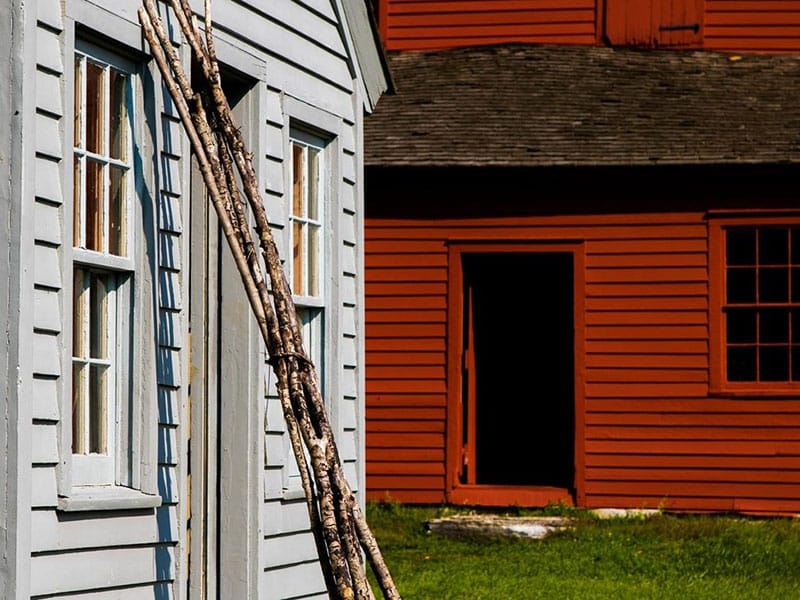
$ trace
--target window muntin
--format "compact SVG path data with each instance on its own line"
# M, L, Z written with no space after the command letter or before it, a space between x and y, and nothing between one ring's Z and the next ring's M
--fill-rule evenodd
M800 382L800 227L767 224L763 226L729 227L724 229L724 285L723 296L725 371L725 379L731 383L775 384Z
M132 99L132 69L123 64L101 59L84 52L76 52L74 78L73 199L72 389L72 485L116 484L116 466L119 442L117 428L125 370L121 358L129 354L130 336L120 330L122 322L130 322L131 302L125 301L133 281L134 262L129 254L132 247L128 223L132 223L133 189L131 105Z
M322 143L316 144L292 138L290 142L292 159L291 164L292 200L290 212L292 259L291 278L293 294L298 297L321 298L323 269L322 252L322 219L324 196L324 167Z
M131 100L130 73L77 52L75 63L74 168L73 246L104 254L126 257L129 215L129 176L131 164L129 104Z

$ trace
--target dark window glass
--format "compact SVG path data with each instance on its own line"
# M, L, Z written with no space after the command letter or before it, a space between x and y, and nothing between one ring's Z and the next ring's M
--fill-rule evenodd
M765 346L759 348L759 372L761 381L788 381L789 375L789 350L788 346Z
M773 309L763 309L759 311L759 342L764 343L788 343L789 327L789 313L788 309L778 308Z
M796 308L791 310L791 342L800 344L800 308Z
M729 347L727 355L727 376L729 381L756 381L756 347Z
M753 303L756 299L755 290L756 270L751 268L739 268L737 269L729 269L727 273L727 302L735 304L738 303Z
M725 343L727 380L733 382L775 382L800 381L800 227L773 227L729 228L725 233Z
M800 268L792 268L791 271L791 301L794 303L800 303Z
M791 229L791 263L795 265L800 265L800 229Z
M740 308L738 309L729 309L727 312L727 322L726 326L727 340L730 343L756 343L756 310L749 308Z
M771 229L760 229L758 237L758 263L762 265L787 265L789 256L788 233L788 229L780 228L775 228Z
M791 369L792 381L800 381L800 345L796 345L791 347L791 362L792 364Z
M735 266L739 265L752 266L756 264L756 239L755 230L750 229L746 230L742 229L729 229L726 234L726 264Z
M788 302L788 268L763 268L759 270L759 294L758 299L760 303L771 302Z

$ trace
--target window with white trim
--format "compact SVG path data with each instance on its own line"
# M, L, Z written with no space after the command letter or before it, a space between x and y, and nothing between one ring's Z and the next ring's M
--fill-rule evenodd
M291 258L289 272L289 279L306 352L316 368L324 393L325 297L324 270L325 261L324 242L325 238L324 209L326 198L326 187L325 140L301 131L292 130L289 141L291 158L290 167L291 188L289 213ZM291 498L302 493L299 471L291 449L287 443L286 463L289 467L284 472L284 498Z
M324 223L325 181L324 140L301 132L293 132L290 139L291 153L291 182L290 231L292 255L291 260L291 285L299 319L303 328L303 337L306 351L316 366L322 380L324 329Z
M74 68L73 213L72 375L71 397L72 485L111 485L117 482L118 447L121 442L118 430L119 414L123 401L128 395L128 358L131 354L130 328L135 265L132 250L131 229L134 191L132 105L133 64L105 54L76 51Z

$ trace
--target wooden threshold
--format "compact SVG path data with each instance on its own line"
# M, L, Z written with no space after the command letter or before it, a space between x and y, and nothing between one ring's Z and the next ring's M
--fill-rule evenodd
M557 487L537 486L468 485L453 488L449 490L448 501L453 504L475 505L482 506L511 506L539 508L552 504L562 504L568 506L575 506L571 489Z

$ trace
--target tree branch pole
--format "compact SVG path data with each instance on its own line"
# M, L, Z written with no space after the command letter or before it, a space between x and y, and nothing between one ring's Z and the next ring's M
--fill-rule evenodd
M189 138L211 201L231 250L277 377L277 388L294 454L300 469L309 517L329 595L336 599L369 600L373 597L365 576L361 548L365 551L385 598L400 598L374 538L346 479L322 398L316 369L305 353L292 296L261 198L253 164L222 88L214 46L209 0L204 0L205 39L199 34L188 0L168 0L200 69L199 93L193 90L182 64L160 20L154 0L145 0L138 16L145 36ZM234 172L234 165L238 172L255 227L269 284L268 288Z

